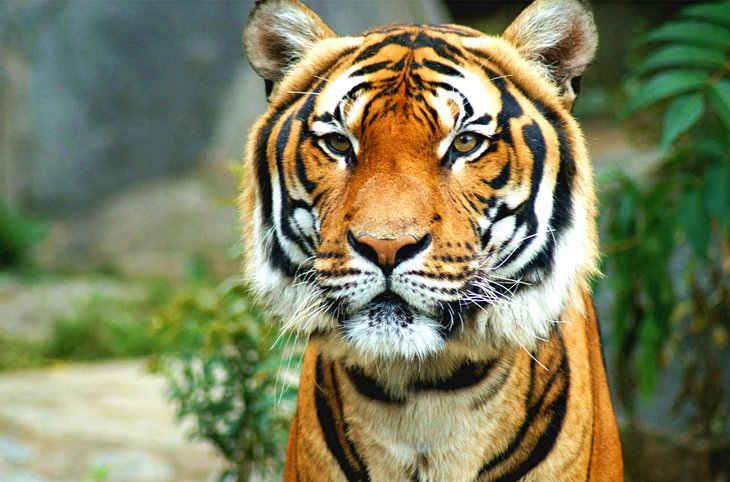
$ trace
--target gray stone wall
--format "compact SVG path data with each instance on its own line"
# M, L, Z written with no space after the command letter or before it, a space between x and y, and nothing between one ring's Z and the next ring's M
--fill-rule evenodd
M13 178L14 195L31 206L49 214L65 214L90 205L110 191L146 177L172 172L195 163L210 136L221 100L221 91L232 79L240 54L239 33L248 5L244 2L198 3L62 1L0 3L0 33L10 55L2 60L3 82L11 87L3 96L3 165ZM20 119L23 125L14 127L15 119Z

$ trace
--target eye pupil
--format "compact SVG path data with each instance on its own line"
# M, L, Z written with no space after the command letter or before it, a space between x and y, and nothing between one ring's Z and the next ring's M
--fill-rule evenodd
M351 144L349 140L346 136L339 134L331 134L324 139L329 148L339 154L343 154L349 151L351 147Z

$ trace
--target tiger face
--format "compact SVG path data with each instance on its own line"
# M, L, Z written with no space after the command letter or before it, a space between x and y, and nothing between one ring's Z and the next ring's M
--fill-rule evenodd
M424 358L451 351L476 357L510 345L532 349L554 329L574 283L595 271L596 242L591 172L580 130L570 113L578 78L594 54L593 21L571 1L536 2L499 38L454 25L391 25L351 37L338 37L301 3L291 0L261 1L252 14L243 38L250 61L271 88L268 111L254 127L249 143L243 205L247 245L247 271L253 285L283 321L285 328L319 340L331 353L357 361Z

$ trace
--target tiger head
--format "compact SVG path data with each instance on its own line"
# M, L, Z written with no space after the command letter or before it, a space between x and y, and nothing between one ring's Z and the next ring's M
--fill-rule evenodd
M361 360L427 358L450 350L473 355L507 347L533 348L559 325L562 308L575 287L596 271L597 247L592 175L581 131L570 113L583 71L593 58L597 41L592 15L575 0L540 0L530 5L499 38L455 25L387 25L356 36L338 37L306 6L295 0L264 0L256 3L244 33L244 44L250 63L266 82L269 108L254 127L249 139L242 204L249 280L289 330L318 340L333 353Z

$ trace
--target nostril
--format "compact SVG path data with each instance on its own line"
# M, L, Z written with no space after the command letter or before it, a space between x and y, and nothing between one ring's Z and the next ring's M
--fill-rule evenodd
M349 230L347 236L348 242L355 251L381 268L387 275L400 263L414 256L425 249L431 243L431 235L427 234L419 240L415 236L409 235L405 235L395 239L390 239L376 238L370 235L362 235L356 238Z
M361 242L357 240L349 229L347 233L347 238L348 242L353 249L358 253L377 265L379 257L377 252L371 246L366 243Z
M395 266L406 260L415 256L424 250L430 245L432 238L430 234L425 234L421 239L414 243L405 245L400 248L396 253L395 258Z

